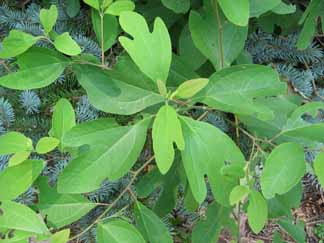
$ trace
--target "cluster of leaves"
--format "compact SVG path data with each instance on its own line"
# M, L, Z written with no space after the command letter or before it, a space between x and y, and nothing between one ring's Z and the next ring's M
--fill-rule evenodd
M19 99L26 114L38 113L42 102L35 90L42 90L56 83L59 87L62 74L69 75L88 95L80 99L81 107L75 111L70 100L63 98L55 101L47 134L32 139L18 131L7 131L14 120L13 109L6 99L1 99L0 121L7 121L0 137L0 156L8 156L0 173L0 196L0 236L6 242L28 242L32 239L61 243L76 240L83 240L83 236L94 230L97 242L216 242L224 228L230 230L233 240L240 240L239 226L241 213L246 213L251 230L256 234L260 233L269 220L276 223L298 242L305 242L304 223L293 221L291 209L298 207L302 194L301 181L307 171L317 175L319 182L324 186L324 153L322 149L324 127L322 118L324 106L314 80L310 81L314 88L308 94L290 79L299 62L312 69L313 74L323 55L312 41L317 29L317 20L324 10L322 1L313 0L307 7L296 30L301 33L292 35L291 49L287 57L291 66L267 66L261 55L265 56L267 43L285 46L282 41L265 38L262 46L247 42L249 27L273 31L278 27L284 31L294 25L281 26L278 21L282 16L300 14L302 7L275 0L258 1L254 0L155 1L144 3L127 0L74 0L65 2L65 12L72 17L77 15L84 3L90 10L93 32L97 39L99 52L91 53L81 46L71 31L62 32L58 26L61 5L55 4L39 10L39 34L13 28L3 40L0 55L7 73L0 77L0 86L6 89L23 91ZM186 234L176 230L171 233L163 218L170 219L170 214L180 203L187 212L198 212L202 206L206 208L205 217L197 217L190 232ZM118 42L123 50L115 65L107 65L107 51ZM23 203L23 196L31 187L36 190L38 202ZM107 180L122 184L116 196L107 186ZM287 60L281 52L275 52L271 58L277 63ZM315 160L310 165L305 158L305 152L316 151ZM109 190L109 199L102 203L100 191ZM283 242L279 233L275 231L272 242ZM73 223L81 225L82 220L89 221L86 227L72 227ZM53 153L59 153L62 159L52 158ZM126 196L128 204L120 203ZM47 173L56 176L48 179ZM294 89L287 88L292 83Z

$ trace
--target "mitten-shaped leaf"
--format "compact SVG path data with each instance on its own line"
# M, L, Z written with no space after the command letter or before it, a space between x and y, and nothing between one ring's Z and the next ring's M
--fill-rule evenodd
M107 243L105 242L114 243L122 243L126 242L133 243L144 243L146 242L140 232L131 224L123 220L119 219L115 218L117 219L111 219L107 222L98 224L97 229L97 237L98 243Z
M306 169L306 163L304 159L304 154L303 147L296 143L285 143L278 146L274 149L266 160L264 169L262 173L261 180L261 186L263 195L268 199L273 198L277 194L281 195L288 192L291 189L300 181L304 174Z
M155 19L153 32L150 31L144 17L137 13L133 12L123 12L120 17L120 24L124 31L131 35L134 39L130 39L126 37L120 37L119 40L126 50L143 73L156 82L159 80L166 82L168 76L171 63L172 54L171 47L171 42L167 27L159 17Z
M153 142L153 146L155 158L157 165L162 174L166 174L172 165L174 158L174 150L173 143L175 143L180 150L183 150L185 145L184 143L180 121L179 121L176 110L172 107L168 105L164 105L158 112L153 124L152 134Z
M54 5L52 5L49 10L45 9L42 9L40 12L40 18L41 24L42 24L44 28L46 33L47 33L51 32L56 22L58 15L58 11L56 6Z
M181 117L181 122L185 144L185 149L181 152L184 168L195 200L200 203L205 199L207 192L204 175L207 175L216 201L224 205L229 206L229 195L232 190L238 183L239 179L236 177L223 176L221 173L221 168L227 163L235 163L244 164L244 156L232 140L224 133L217 128L207 123L193 120L185 117Z

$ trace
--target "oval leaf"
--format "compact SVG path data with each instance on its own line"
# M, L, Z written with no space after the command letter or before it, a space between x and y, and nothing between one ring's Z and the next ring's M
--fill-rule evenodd
M77 55L81 53L81 49L79 46L72 38L69 34L70 33L66 32L56 37L54 43L55 48L59 51L63 53L68 55L73 56Z
M58 139L50 137L42 137L38 142L36 146L36 152L40 154L44 154L49 152L53 150L59 145L60 141Z
M29 151L33 150L32 140L28 138L22 134L17 132L8 132L0 137L0 155L4 155L22 152Z
M218 0L218 2L224 13L227 18L233 23L240 26L246 26L248 23L250 12L250 6L249 0L239 0L241 1L233 0Z
M109 5L109 7L105 10L105 14L108 14L118 16L123 12L126 11L132 11L135 9L135 5L132 1L128 0L118 0L120 1L116 1Z
M176 97L184 99L186 99L190 98L196 94L200 91L207 85L209 81L208 79L200 78L198 79L189 80L181 84L174 93Z
M234 187L230 194L230 204L233 205L234 205L245 199L248 195L250 191L250 189L246 186L239 185L239 186Z
M248 217L248 221L249 225L254 233L258 234L263 228L265 225L267 221L268 215L268 209L267 204L265 200L259 192L252 190L250 193L249 199L249 203L247 211Z

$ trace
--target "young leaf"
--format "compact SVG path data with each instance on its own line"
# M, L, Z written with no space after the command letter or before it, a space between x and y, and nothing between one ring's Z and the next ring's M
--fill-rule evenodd
M66 32L56 37L54 41L54 45L57 50L65 54L72 56L78 55L81 53L81 49L79 46L72 38L69 34L70 33Z
M31 35L18 30L11 30L8 36L3 40L2 45L2 49L0 52L0 58L4 58L3 59L17 56L25 52L26 51L36 43L42 37L35 37Z
M75 121L75 115L74 110L72 106L68 100L64 98L61 98L56 104L54 107L54 110L52 118L52 130L51 130L53 137L57 138L61 143L63 137L65 133L75 126L76 122Z
M205 57L209 59L212 63L216 70L219 70L230 65L238 56L240 54L244 47L248 29L247 27L243 27L237 26L225 20L225 18L221 15L221 23L223 32L222 35L219 35L217 18L211 6L207 5L206 10L200 14L195 11L190 11L189 23L189 27L193 41L195 45Z
M209 81L208 79L200 78L198 79L189 80L181 84L174 93L175 96L179 98L186 99L190 98L196 94L200 91L207 85Z
M105 242L114 243L122 243L126 242L131 243L145 243L145 241L143 237L137 229L131 224L123 220L119 219L113 219L115 218L111 219L107 222L98 224L97 229L97 239L98 243L107 243Z
M189 9L191 4L190 0L162 0L163 5L167 8L175 12L176 13L184 13L188 12Z
M153 105L163 102L163 97L146 85L141 84L142 79L133 78L127 79L124 75L120 77L120 74L115 72L103 72L101 68L92 66L82 65L78 66L74 66L73 69L81 85L87 92L91 104L100 110L111 113L117 114L128 115L133 114ZM130 73L139 76L136 69L135 72ZM125 72L131 72L128 70Z
M15 166L8 167L0 172L0 185L7 185L4 187L0 187L0 201L5 200L10 200L14 199L27 190L33 183L37 178L45 166L44 162L40 160L27 160L22 163Z
M17 132L7 132L7 133L1 136L0 137L0 155L5 155L10 154L27 151L32 151L33 149L32 140L28 138L22 134Z
M173 241L167 229L162 220L149 209L139 202L136 202L135 209L135 219L137 227L144 237L146 241L148 241L151 243L161 243L159 242L168 243L172 243Z
M323 188L324 188L324 152L319 153L313 163L315 173L319 181Z
M103 46L104 51L108 50L116 41L117 35L118 37L119 29L118 22L115 16L109 15L104 15L103 20L103 26L104 34L103 32L104 42L104 48ZM96 35L98 43L99 43L101 47L101 18L98 11L94 9L92 9L91 14L92 21L92 25Z
M216 4L219 3L219 4L223 11L225 15L229 20L230 21L236 25L243 26L247 26L249 18L250 12L250 6L249 0L242 0L238 1L232 0L218 0Z
M250 192L250 190L247 186L239 185L235 187L234 187L230 194L230 198L229 198L231 206L232 205L234 205L238 203L246 198Z
M214 202L214 203L208 206L208 209L206 215L206 219L202 220L201 220L197 223L193 229L192 236L192 243L202 243L200 242L209 243L213 243L218 242L219 236L221 232L221 231L226 224L230 216L230 212L231 212L230 208L226 208Z
M38 142L36 146L36 152L40 154L44 154L49 152L53 150L59 145L60 142L61 141L55 138L49 137L42 137Z
M51 236L51 243L67 243L69 240L70 233L70 229L66 229L62 230L58 232L57 232Z
M58 11L56 6L55 5L51 5L50 9L41 9L40 14L40 20L43 27L44 27L45 31L47 34L51 32L56 22L58 15Z
M248 115L256 114L259 119L264 120L269 120L273 118L273 112L267 107L261 104L259 104L255 98L267 96L272 96L282 94L286 92L286 84L280 81L278 73L269 67L250 64L252 65L239 65L224 69L214 74L210 77L209 82L205 89L199 93L194 98L214 108L237 114Z
M80 193L92 191L99 188L103 180L107 178L114 180L118 179L125 175L134 164L141 152L146 140L146 134L150 119L145 119L132 126L116 127L112 127L102 139L100 143L90 144L90 149L80 154L80 156L71 161L59 177L58 182L58 191L61 193Z
M285 143L278 146L274 149L266 160L264 169L262 173L261 180L261 186L263 195L268 199L273 198L277 194L281 195L288 192L291 189L299 182L304 175L306 168L306 163L304 159L304 154L303 147L296 143Z
M161 18L156 18L154 22L154 31L151 33L144 17L137 13L133 12L123 12L120 17L120 24L124 31L131 35L133 38L132 40L123 36L119 37L119 41L137 65L141 71L155 82L159 80L166 82L168 76L171 63L172 54L171 47L171 42L168 30Z
M156 162L159 169L162 174L166 174L171 167L174 159L174 150L173 143L175 143L180 150L183 150L185 146L182 133L181 125L179 120L175 109L168 105L164 105L159 111L154 121L152 130L153 146L154 153Z
M53 82L61 75L65 68L69 64L69 60L55 51L45 48L36 48L34 47L29 50L23 54L17 57L17 62L20 68L20 70L16 72L13 72L7 75L0 77L0 85L12 89L23 90L36 89L41 88L47 86Z
M235 186L238 185L238 178L233 178L221 175L221 168L227 163L233 163L244 164L244 157L239 149L231 139L217 128L207 123L193 120L185 117L180 117L185 143L185 149L181 151L183 163L190 187L196 201L200 203L205 199L207 192L204 175L207 175L216 201L225 206L229 206L229 197L230 193Z
M49 187L46 177L41 177L37 182L38 187L40 192L39 197L39 202L37 206L43 216L46 217L49 223L56 228L60 228L70 224L76 221L86 214L97 205L91 202L81 195L60 194L56 192L56 188Z
M49 232L45 224L39 216L32 210L26 206L15 202L9 201L3 201L1 200L0 207L2 214L0 214L0 221L1 229L6 229L11 230L11 229L24 231L26 232L30 232L38 234L48 234Z
M130 0L118 0L120 1L116 1L109 5L109 7L105 10L105 14L108 14L118 16L123 12L126 11L133 11L135 8L135 4Z
M30 156L31 152L32 151L21 151L23 152L18 152L13 155L10 159L8 163L9 168L10 166L14 166L19 164L25 161Z
M267 221L268 215L268 210L266 201L258 191L253 190L250 192L249 199L249 203L247 211L248 217L248 221L249 225L254 233L258 234L263 228L265 225Z

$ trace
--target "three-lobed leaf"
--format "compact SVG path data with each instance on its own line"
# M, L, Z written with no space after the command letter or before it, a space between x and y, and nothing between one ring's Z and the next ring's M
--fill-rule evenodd
M168 30L161 18L156 18L154 22L154 29L151 33L144 17L137 13L133 12L123 12L120 16L120 25L125 32L131 35L133 39L128 38L124 36L120 37L119 38L120 43L129 54L141 71L155 82L159 80L166 82L169 72L172 57L171 42Z

